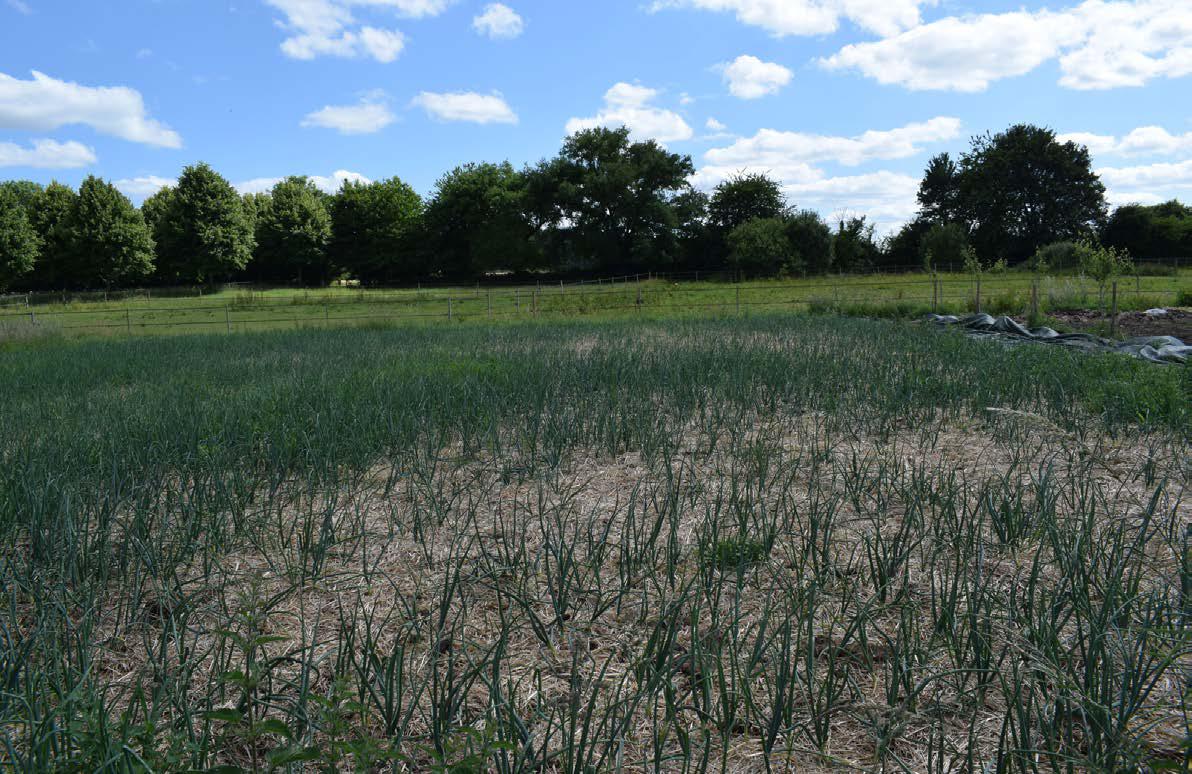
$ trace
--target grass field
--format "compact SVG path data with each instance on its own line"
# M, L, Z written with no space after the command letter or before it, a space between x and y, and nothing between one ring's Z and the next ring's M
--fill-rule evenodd
M1192 677L1192 507L1188 499L1192 383L1188 370L1043 348L1009 348L903 322L755 313L741 318L573 321L94 340L11 347L0 362L0 580L0 758L16 771L878 771L1131 771L1187 768Z
M877 316L911 317L931 311L970 312L977 308L977 286L971 275L941 274L937 291L929 274L901 274L752 282L674 282L655 280L491 288L472 287L398 290L357 290L342 288L317 291L269 290L230 290L199 296L156 298L151 294L115 301L95 300L0 307L0 339L27 337L39 332L75 337L139 335L396 324L420 324L450 321L523 319L533 317L679 317L808 310ZM1108 306L1094 282L1076 275L1038 278L1026 273L1011 272L982 278L981 309L995 313L1025 314L1030 309L1032 283L1037 282L1040 312ZM1192 297L1192 269L1175 275L1132 277L1119 281L1119 309L1128 310L1184 304Z

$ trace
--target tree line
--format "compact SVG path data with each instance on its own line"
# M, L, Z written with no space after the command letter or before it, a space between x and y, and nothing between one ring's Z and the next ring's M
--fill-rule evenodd
M1020 124L998 134L979 136L957 160L944 153L929 162L918 193L919 214L898 232L880 241L864 216L841 217L830 224L814 211L792 207L779 183L763 173L740 173L705 194L689 185L694 169L690 156L672 153L653 141L633 142L627 129L591 129L568 136L557 156L518 170L508 163L467 163L442 176L427 199L396 177L372 183L346 182L338 192L327 195L305 177L287 177L266 193L240 195L224 177L202 162L185 169L175 185L159 190L138 208L111 183L91 176L76 190L65 185L12 181L0 184L0 289L91 289L143 284L205 284L232 280L319 286L344 278L371 285L467 280L495 273L561 272L729 271L753 277L1026 261L1046 250L1060 256L1063 245L1094 239L1141 257L1192 256L1192 209L1175 201L1155 206L1128 205L1108 214L1104 191L1084 146L1060 142L1049 129Z

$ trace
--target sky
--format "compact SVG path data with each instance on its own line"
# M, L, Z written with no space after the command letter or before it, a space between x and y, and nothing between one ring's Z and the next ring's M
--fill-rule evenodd
M426 196L443 173L466 161L509 161L518 166L555 155L566 134L589 126L628 126L636 139L652 138L695 162L693 185L706 190L739 172L765 172L781 182L791 203L829 216L864 214L885 233L914 216L916 187L927 159L940 152L963 152L973 136L1023 122L1041 124L1089 146L1113 204L1192 199L1192 0L1087 0L1077 3L984 0L449 0L0 0L0 178L78 183L89 174L109 179L138 203L194 162L207 161L243 192L266 190L283 175L306 175L330 192L344 180L400 177Z

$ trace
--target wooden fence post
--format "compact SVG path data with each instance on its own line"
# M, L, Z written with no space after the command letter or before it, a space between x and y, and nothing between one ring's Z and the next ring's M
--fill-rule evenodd
M515 288L515 297L516 311L519 315L521 310L520 301L520 288Z
M449 322L453 321L453 306L451 297L449 295L448 300L448 312L447 316Z
M976 280L976 313L979 314L982 312L981 279L979 274Z
M491 319L493 315L492 304L491 289L486 289L486 297L488 317Z
M740 295L740 289L739 284L736 288L736 312L739 317L741 312Z
M1035 325L1039 319L1039 307L1038 284L1038 279L1032 280L1031 291L1030 324Z
M126 329L128 334L131 335L131 317L130 310L126 307Z
M1118 327L1118 284L1116 280L1112 283L1111 332L1111 336L1116 336Z
M232 330L230 319L230 307L225 305L225 319L227 332L231 334Z

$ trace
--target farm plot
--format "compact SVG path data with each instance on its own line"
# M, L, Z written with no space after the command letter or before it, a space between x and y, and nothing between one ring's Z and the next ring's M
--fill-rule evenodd
M0 754L17 770L108 770L687 771L831 771L1114 770L1186 766L1192 663L1188 373L1118 357L992 345L902 323L763 315L745 320L587 323L104 341L10 354L0 370L0 528L4 529Z

